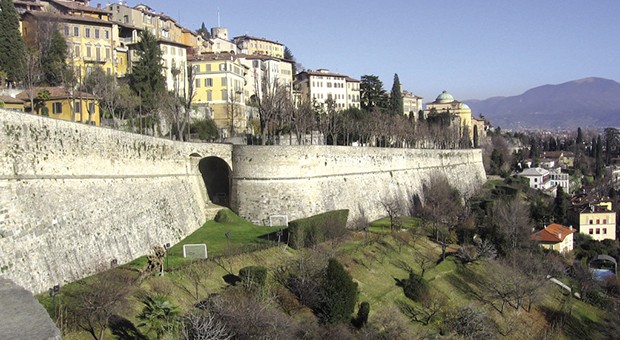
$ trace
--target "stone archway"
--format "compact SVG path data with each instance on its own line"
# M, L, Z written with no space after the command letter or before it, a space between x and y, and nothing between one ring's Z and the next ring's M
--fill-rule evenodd
M221 158L214 156L209 156L201 159L198 164L199 169L206 187L209 199L213 203L228 207L230 207L230 203L231 169L227 162Z

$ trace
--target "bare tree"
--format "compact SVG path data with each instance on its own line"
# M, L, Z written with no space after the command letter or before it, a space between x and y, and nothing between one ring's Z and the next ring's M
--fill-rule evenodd
M529 242L529 236L531 232L529 207L518 196L510 200L497 202L493 205L492 214L492 221L497 227L506 240L504 252L508 253L524 245Z
M183 317L183 325L181 329L181 333L184 339L189 340L227 340L233 337L232 332L227 328L225 324L221 322L212 314L207 311L195 311L188 314Z
M402 200L394 196L390 197L386 196L380 200L380 203L383 207L390 220L390 230L393 231L400 228L401 224L398 218L403 215L406 210L402 201Z
M37 85L41 82L42 73L40 56L40 52L34 48L30 47L26 49L25 59L25 64L24 85L26 89L30 103L30 108L34 113L34 102L38 92L36 89Z
M132 290L132 277L127 271L121 270L108 270L84 281L67 295L73 302L66 305L70 307L68 313L75 318L78 327L86 331L95 339L103 339L110 317L119 312L127 306L127 299Z

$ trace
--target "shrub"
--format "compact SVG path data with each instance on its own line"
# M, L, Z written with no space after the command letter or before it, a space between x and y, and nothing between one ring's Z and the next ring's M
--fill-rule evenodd
M224 223L228 224L233 223L243 223L245 222L242 218L237 215L232 211L228 209L223 209L218 211L214 219L216 222L220 223Z
M410 271L408 279L402 280L399 283L402 287L406 297L414 301L420 301L428 294L429 288L428 283L420 276Z
M364 301L360 305L357 316L353 321L353 325L357 328L359 329L367 324L370 310L370 305L368 302Z
M264 288L266 282L267 276L267 268L260 266L249 266L240 269L239 274L243 286L251 290Z
M334 239L344 235L346 232L346 226L349 210L336 210L310 217L289 222L289 229L288 227L290 246L296 249L307 247L323 242L330 239Z
M319 316L322 322L332 324L349 322L357 301L357 283L353 281L351 276L337 260L333 258L329 260L325 275L324 292L324 299Z

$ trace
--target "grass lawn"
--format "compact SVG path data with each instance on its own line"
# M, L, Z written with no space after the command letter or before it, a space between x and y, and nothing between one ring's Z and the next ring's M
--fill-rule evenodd
M183 245L188 244L206 244L209 258L219 257L225 255L230 255L264 248L277 244L277 237L276 233L279 229L275 227L257 226L236 216L228 211L225 218L219 222L212 220L208 221L201 227L181 241L171 247L168 251L168 257L166 260L171 269L177 268L182 264L191 260L183 257ZM130 268L136 269L140 269L144 268L147 262L146 255L124 265Z
M380 233L390 233L390 221L389 217L386 217L375 221L370 223L369 231ZM399 217L395 219L399 220L395 222L396 224L400 223L401 227L405 229L409 228L420 227L422 226L422 219L418 217L411 217L407 216L405 217Z

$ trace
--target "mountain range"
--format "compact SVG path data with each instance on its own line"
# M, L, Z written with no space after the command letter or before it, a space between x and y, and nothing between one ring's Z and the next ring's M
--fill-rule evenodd
M591 77L555 85L545 85L533 88L520 95L505 97L494 97L483 100L465 100L464 102L470 106L475 116L482 115L489 120L493 126L512 129L574 129L578 127L586 128L590 127L594 128L615 127L620 126L620 83L608 79Z

